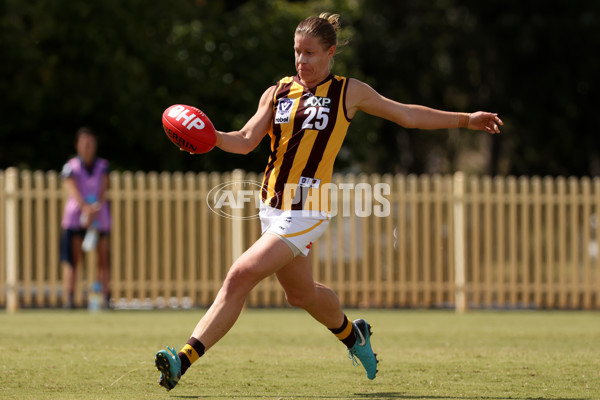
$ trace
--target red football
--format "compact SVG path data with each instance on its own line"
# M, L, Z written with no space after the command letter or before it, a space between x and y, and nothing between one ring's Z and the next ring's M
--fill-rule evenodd
M186 105L177 104L171 106L165 110L162 116L162 122L164 130L171 141L178 147L191 153L200 154L205 153L213 149L216 143L216 131L212 123L209 119L202 111L195 107Z

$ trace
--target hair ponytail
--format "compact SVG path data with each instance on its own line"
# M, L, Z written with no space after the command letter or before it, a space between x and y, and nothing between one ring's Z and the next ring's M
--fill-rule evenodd
M326 13L322 13L317 17L310 17L300 22L295 31L296 34L302 34L320 39L326 48L339 45L338 40L337 33L341 27L339 14Z
M324 12L319 15L319 19L320 18L327 20L333 27L337 34L338 31L339 33L340 28L341 28L340 15L326 12Z

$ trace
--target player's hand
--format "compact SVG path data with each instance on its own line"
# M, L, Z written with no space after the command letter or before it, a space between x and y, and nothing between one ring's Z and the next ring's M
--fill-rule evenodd
M83 228L86 229L90 227L92 223L96 218L101 208L101 204L97 202L92 204L87 203L82 206L81 212L82 214L87 216L85 219L87 222Z
M474 130L481 130L487 132L491 134L496 134L501 132L499 127L503 125L503 121L499 118L497 113L492 113L480 111L470 114L468 124L468 128Z

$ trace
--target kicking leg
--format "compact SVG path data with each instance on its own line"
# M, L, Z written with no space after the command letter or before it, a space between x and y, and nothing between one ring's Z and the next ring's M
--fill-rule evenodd
M293 256L289 247L274 235L265 234L234 263L228 273L222 286L217 295L215 300L207 312L202 318L194 330L192 336L202 342L207 350L217 342L226 334L236 321L242 309L247 296L253 287L265 278L273 274L283 266L290 262Z
M288 245L275 236L267 233L257 240L232 266L228 272L224 282L212 305L198 323L190 338L180 353L176 353L173 349L157 351L155 362L156 366L161 373L159 383L168 390L172 389L190 366L229 331L236 321L240 314L247 296L251 289L263 279L272 274L292 260L293 254Z

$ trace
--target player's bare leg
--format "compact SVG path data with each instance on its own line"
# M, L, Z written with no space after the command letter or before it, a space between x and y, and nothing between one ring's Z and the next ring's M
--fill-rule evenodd
M347 346L350 357L357 366L355 357L359 359L365 369L368 379L374 379L377 372L377 359L370 345L371 326L363 319L351 322L343 312L337 296L333 290L326 286L313 280L312 271L312 264L309 257L297 256L292 262L278 271L277 276L286 293L286 298L291 305L302 308L308 312L311 316L324 325L333 333Z
M326 326L329 329L334 329L340 326L344 319L344 315L338 298L336 294L333 290L326 286L313 280L311 257L297 256L287 265L279 270L276 275L286 294L286 299L290 305L304 309L319 322Z
M237 319L244 305L247 296L253 287L265 278L274 273L292 260L293 254L288 245L272 234L265 234L233 264L214 302L193 331L192 336L202 342L207 350L220 340L231 328Z
M74 291L77 278L77 269L81 259L82 253L81 249L83 238L78 235L72 235L70 240L71 256L72 264L65 262L63 268L63 279L66 298L65 309L71 309L74 307Z
M198 323L190 339L179 353L170 348L157 352L155 359L156 366L161 373L159 380L160 385L169 390L175 387L181 377L190 366L229 331L236 321L240 314L247 296L253 287L263 279L272 274L292 260L293 254L290 248L277 237L270 234L264 235L237 260L232 265L212 305Z
M97 244L98 264L98 280L101 284L106 307L110 306L109 305L110 297L110 278L109 255L109 237L106 235L102 235L99 239Z

